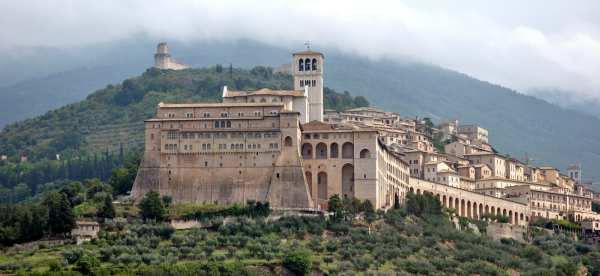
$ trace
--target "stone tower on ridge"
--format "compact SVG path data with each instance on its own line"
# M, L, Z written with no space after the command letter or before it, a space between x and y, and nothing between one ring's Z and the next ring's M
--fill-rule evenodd
M190 68L194 68L192 66L179 62L175 60L171 59L171 55L168 52L168 47L166 43L162 42L157 45L157 53L154 55L155 59L155 68L160 69L169 69L178 70Z
M308 94L309 112L308 121L323 121L323 63L324 57L322 53L311 51L304 51L293 54L295 64L293 73L294 77L294 90L303 90L306 86L308 89Z

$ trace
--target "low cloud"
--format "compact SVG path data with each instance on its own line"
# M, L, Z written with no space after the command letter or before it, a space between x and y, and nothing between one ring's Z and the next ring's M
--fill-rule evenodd
M600 7L600 1L578 1L571 3L560 1L500 1L496 2L482 1L397 1L314 1L300 2L278 1L130 1L64 1L58 4L52 1L4 1L0 5L3 15L0 19L0 33L7 49L20 45L47 45L61 47L77 46L121 39L139 33L167 40L207 40L234 41L238 39L251 39L274 45L300 49L308 39L314 49L328 47L374 59L385 58L397 59L409 57L465 73L478 78L525 92L532 88L569 90L582 100L600 97L600 20L596 13Z

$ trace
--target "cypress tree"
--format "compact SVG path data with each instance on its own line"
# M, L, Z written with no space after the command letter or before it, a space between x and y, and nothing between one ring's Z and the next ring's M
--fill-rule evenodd
M113 199L111 195L107 195L104 200L104 203L100 210L98 214L99 217L105 219L114 219L116 216L116 212L114 204L112 202Z

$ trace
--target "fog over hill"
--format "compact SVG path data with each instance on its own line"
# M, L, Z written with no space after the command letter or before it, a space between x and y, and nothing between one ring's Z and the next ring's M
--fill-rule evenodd
M458 119L461 124L477 124L489 130L491 143L502 153L518 157L526 153L540 160L536 165L553 165L566 174L566 164L572 162L582 162L584 179L600 179L600 121L597 117L565 109L553 104L443 68L407 60L402 62L381 59L376 61L326 48L320 49L310 48L324 53L324 81L326 86L341 92L347 91L354 95L361 95L370 100L373 107L397 112L404 116L431 117L435 119ZM40 114L68 103L81 100L95 90L140 74L147 68L153 66L157 40L141 36L126 40L88 46L70 50L45 47L23 48L20 55L0 55L0 63L11 65L0 68L0 96L3 100L0 104L0 126ZM209 67L218 63L228 66L231 62L234 67L251 68L258 65L276 67L292 60L291 53L305 48L290 49L270 46L248 40L240 40L236 42L187 42L167 41L170 53L174 59L196 67ZM596 104L586 103L585 107L576 107L580 111L596 109ZM561 102L562 92L555 92L552 96ZM28 66L36 62L44 67Z

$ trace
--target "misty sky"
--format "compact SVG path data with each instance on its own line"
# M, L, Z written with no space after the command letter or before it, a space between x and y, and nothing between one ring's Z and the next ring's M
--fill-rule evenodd
M591 97L600 98L600 1L379 1L274 1L140 1L130 0L105 1L1 1L0 6L0 35L2 42L0 50L9 51L11 47L22 45L32 46L43 45L64 47L116 40L141 33L171 41L176 40L190 41L203 39L230 41L242 38L259 40L264 43L298 49L308 40L317 52L319 47L336 48L344 52L367 56L374 59L410 57L468 74L477 78L525 92L532 88L553 88L576 93L583 99Z

